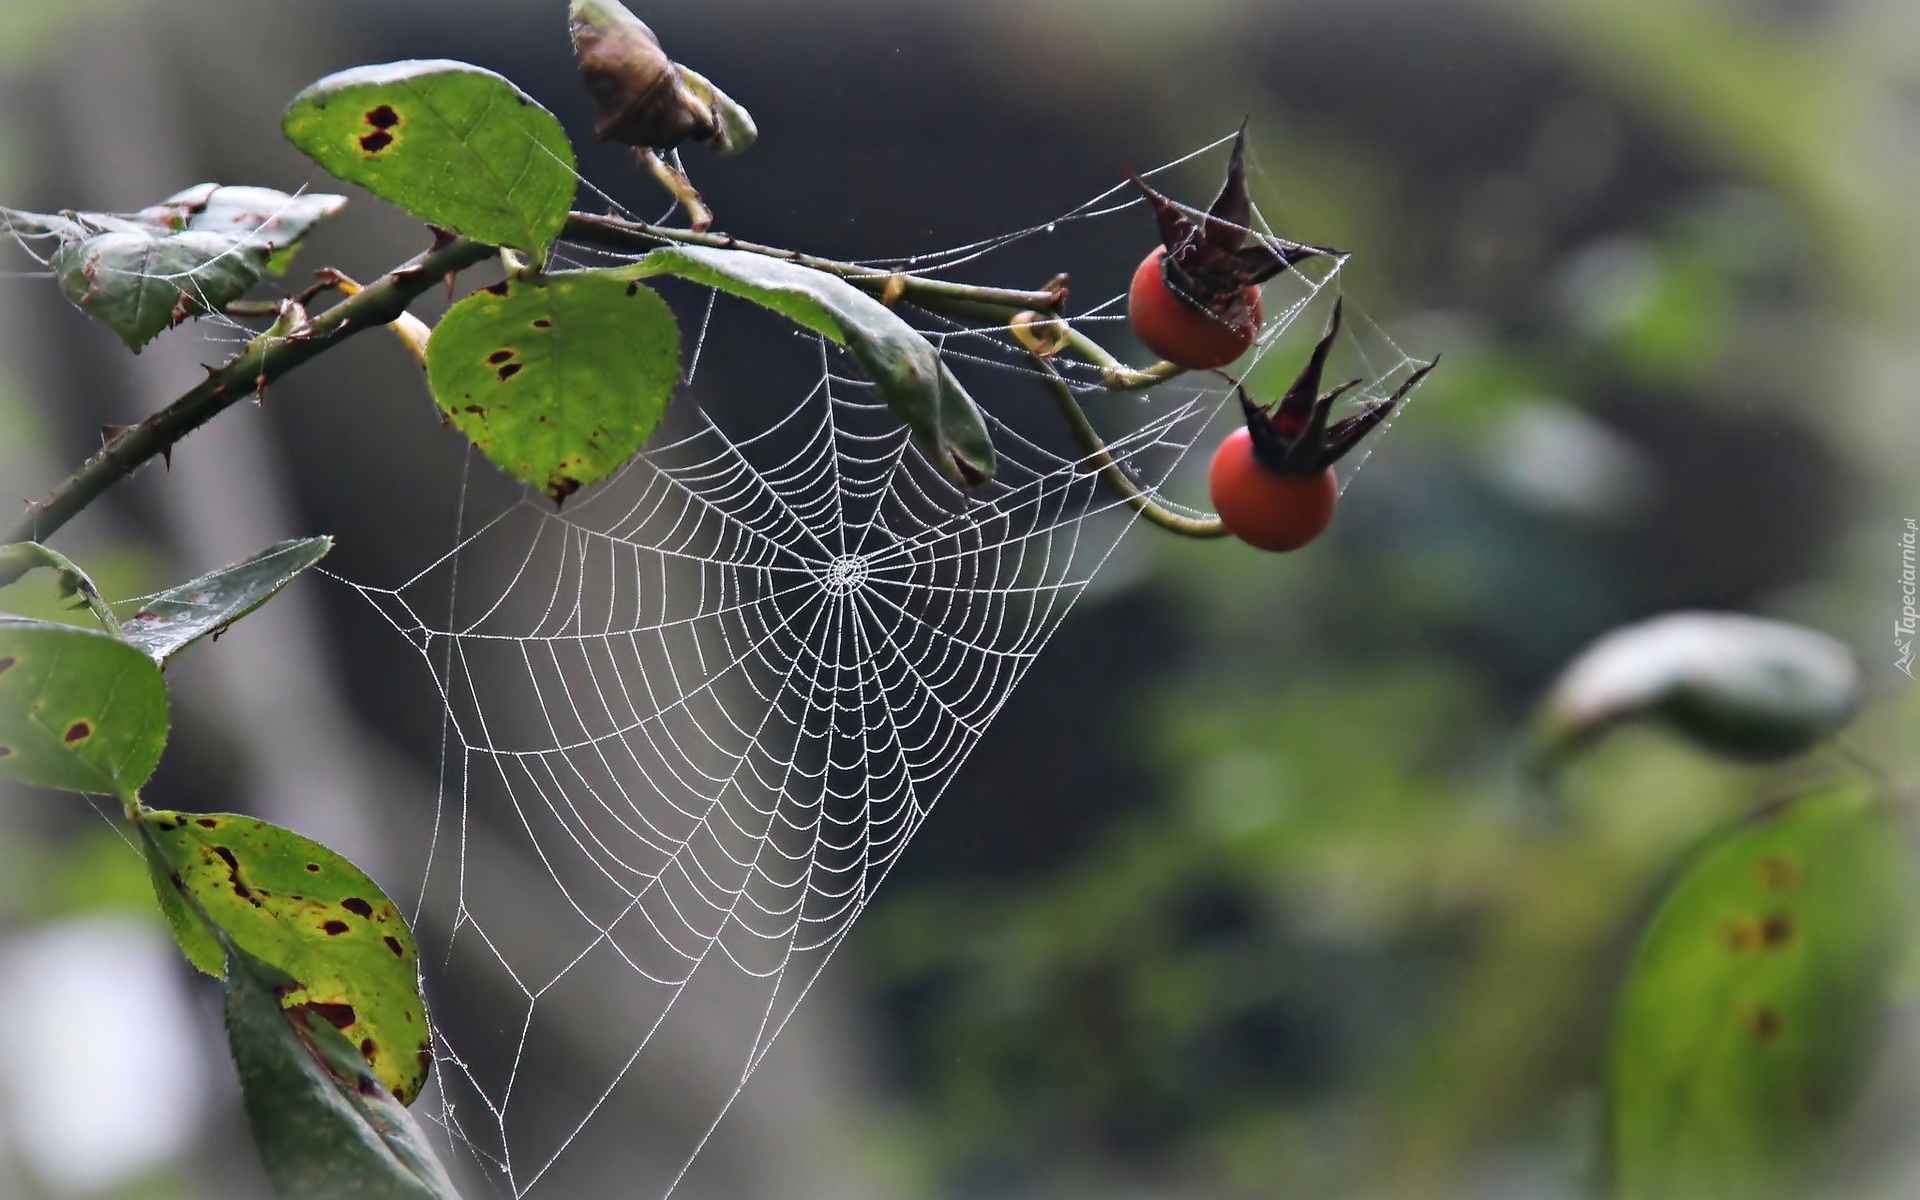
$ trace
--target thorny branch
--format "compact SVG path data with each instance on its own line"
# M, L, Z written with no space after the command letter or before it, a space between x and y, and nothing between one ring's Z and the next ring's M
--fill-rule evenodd
M29 503L23 516L0 538L0 542L38 541L52 534L101 494L153 457L167 453L186 435L296 367L356 333L388 324L403 314L410 302L449 275L493 256L495 247L457 238L393 270L356 295L323 312L303 329L283 338L257 338L220 368L212 369L204 381L141 422L121 430L43 501Z
M113 433L104 446L43 500L28 503L25 513L0 538L0 544L43 540L152 457L167 455L180 440L232 405L357 332L401 319L412 301L444 278L497 255L497 247L461 238L438 245L336 304L290 336L257 338L219 368L210 368L207 379L143 421ZM563 238L627 253L673 244L730 249L778 258L835 275L891 304L906 301L926 310L955 318L1005 323L1017 314L1035 312L1067 349L1097 369L1104 387L1114 391L1143 389L1180 374L1183 369L1166 361L1144 369L1129 368L1064 318L1065 287L1029 290L976 286L823 258L712 233L665 227L576 212L570 215ZM1066 383L1046 358L1032 356L1076 438L1097 464L1103 481L1152 523L1188 537L1213 538L1225 533L1218 521L1189 518L1167 511L1138 489L1113 460ZM253 315L256 309L236 304L231 313Z

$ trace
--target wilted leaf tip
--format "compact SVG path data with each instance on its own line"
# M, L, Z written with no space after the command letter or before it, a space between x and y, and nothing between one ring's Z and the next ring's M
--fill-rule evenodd
M648 26L616 0L573 0L570 9L570 32L581 75L596 108L595 136L599 140L617 140L636 147L667 150L689 141L711 141L721 132L713 110L694 92Z

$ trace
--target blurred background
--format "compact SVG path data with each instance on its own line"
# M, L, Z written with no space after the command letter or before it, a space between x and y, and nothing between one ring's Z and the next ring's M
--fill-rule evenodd
M910 255L1030 225L1249 122L1259 205L1286 236L1354 250L1345 295L1402 348L1447 359L1359 474L1327 539L1287 559L1136 530L999 718L691 1177L685 1195L739 1197L1577 1197L1591 1190L1607 1012L1630 940L1688 845L1750 801L1758 779L1652 733L1624 733L1579 767L1551 820L1522 798L1513 753L1528 703L1577 648L1616 624L1675 607L1733 608L1810 623L1857 648L1875 692L1851 742L1901 782L1920 781L1920 695L1894 667L1900 531L1920 502L1920 9L1907 0L970 0L664 0L635 6L669 48L752 108L763 140L740 160L691 162L726 230L837 257ZM134 209L199 181L328 186L277 134L284 101L327 71L400 57L460 57L507 73L568 123L588 177L645 214L665 206L624 159L591 143L559 0L0 0L0 200L23 209ZM14 794L0 813L0 1196L262 1197L220 1036L216 992L173 954L135 855L72 797ZM338 534L330 569L362 583L397 584L448 548L463 458L396 344L363 338L236 409L72 524L57 543L117 597L153 590L291 535ZM432 814L440 708L414 653L347 588L313 577L172 669L176 733L149 802L263 814L346 852L398 898L416 889ZM12 253L0 282L0 497L39 496L98 444L102 424L134 422L191 384L221 350L176 332L132 359ZM1911 1195L1920 1167L1920 1030L1902 1009L1850 1131L1834 1195ZM1022 242L978 279L1023 287L1070 270L1077 299L1115 294L1152 235L1143 215L1122 244ZM421 246L420 230L394 209L366 201L320 230L300 262L372 277ZM581 1151L567 1194L625 1196L618 1164ZM511 1021L507 995L457 997L468 1038ZM1211 157L1167 184L1198 201L1218 180ZM503 882L532 867L504 842L486 868ZM32 580L0 594L0 608L44 606ZM570 1062L540 1063L540 1086L567 1087Z

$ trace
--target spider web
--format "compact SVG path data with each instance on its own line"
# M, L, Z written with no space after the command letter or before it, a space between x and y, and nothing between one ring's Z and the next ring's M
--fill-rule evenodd
M683 386L649 450L559 512L531 493L480 516L464 489L454 549L396 588L349 581L422 656L444 705L441 786L414 922L437 1023L431 1117L508 1194L570 1191L562 1159L595 1149L631 1166L625 1192L673 1192L1024 674L1136 517L1067 434L1030 361L1002 326L974 327L907 309L981 402L999 459L997 478L964 493L928 462L841 349L723 294L667 283L699 327ZM1172 510L1198 515L1162 494L1186 452L1233 399L1224 380L1196 372L1141 393L1106 393L1095 370L1062 356L1054 364L1107 432L1107 453L1138 487ZM1116 186L1053 220L964 246L868 265L924 273L948 271L1070 224L1115 217L1112 244L1136 247L1151 226L1132 192ZM1338 282L1341 260L1315 259L1269 283L1257 362ZM1366 385L1349 394L1352 408L1378 400L1418 365L1360 317ZM1072 318L1091 333L1125 318L1117 295ZM504 995L517 1027L476 1028L471 1013L497 1010ZM585 247L561 246L560 266L623 260ZM216 340L245 341L255 331L215 314ZM1223 139L1145 174L1153 176L1224 146Z
M442 802L421 899L425 927L443 931L442 990L480 971L509 979L521 1026L475 1043L441 993L437 1120L516 1197L543 1183L565 1192L555 1168L625 1088L644 1083L612 1135L645 1176L633 1193L675 1188L1020 680L1136 515L1067 436L1030 363L1001 327L973 328L927 315L920 324L982 402L1001 464L992 482L964 493L932 466L840 348L723 295L693 293L700 328L683 390L654 444L609 482L560 512L529 494L463 532L454 550L396 589L354 584L421 653L446 707ZM1094 371L1058 363L1107 426L1117 406L1128 427L1108 432L1108 453L1139 487L1155 495L1232 394L1217 376L1181 376L1138 403L1100 391ZM809 360L802 394L710 403L701 364L751 362L759 375L778 354ZM924 272L951 269L1067 223L1103 218L1140 203L1115 188L1047 224L949 250L874 265ZM537 1076L547 1055L570 1052L561 1026L585 1019L611 1048L589 1095L554 1095ZM1339 261L1270 284L1264 354L1338 277ZM539 866L511 886L477 864L476 829L530 849ZM1389 343L1385 362L1353 404L1379 399L1414 363ZM1074 320L1091 325L1123 319L1118 295ZM562 259L591 261L594 251L563 246Z

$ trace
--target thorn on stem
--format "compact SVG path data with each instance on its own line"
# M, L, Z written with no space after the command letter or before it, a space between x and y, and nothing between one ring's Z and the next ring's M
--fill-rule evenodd
M323 267L315 271L317 283L296 299L303 304L324 291L337 290L349 298L360 293L363 289L357 282L337 269L330 267Z

